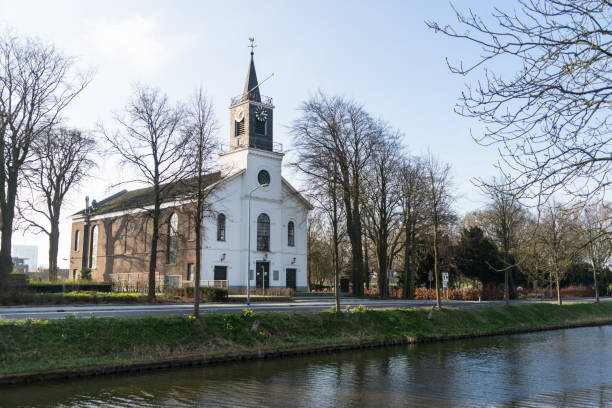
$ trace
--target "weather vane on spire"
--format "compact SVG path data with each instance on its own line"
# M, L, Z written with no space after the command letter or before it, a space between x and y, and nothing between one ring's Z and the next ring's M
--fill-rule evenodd
M251 44L247 47L250 47L251 49L251 55L255 54L254 53L254 49L257 45L254 44L254 40L255 41L254 37L249 37L249 40Z

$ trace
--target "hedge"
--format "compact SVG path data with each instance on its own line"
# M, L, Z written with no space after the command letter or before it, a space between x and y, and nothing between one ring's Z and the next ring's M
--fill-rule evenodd
M228 300L228 290L226 289L214 287L200 287L200 295L202 300L214 302L220 302ZM189 286L183 288L183 295L190 298L194 297L194 287Z
M60 282L56 283L30 283L27 287L28 291L40 293L59 293L81 291L112 292L112 283L98 282Z
M24 291L27 287L28 283L28 279L26 275L21 273L10 273L8 276L8 286L10 291L15 292L20 292Z

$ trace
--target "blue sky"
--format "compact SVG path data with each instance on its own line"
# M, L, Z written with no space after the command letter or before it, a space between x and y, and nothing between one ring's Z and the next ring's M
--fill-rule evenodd
M68 54L78 56L77 68L95 72L93 81L67 112L70 125L93 130L97 123L112 124L112 111L120 111L129 98L133 85L138 82L162 88L173 100L186 99L201 84L215 105L220 124L219 139L228 141L229 98L242 92L249 57L248 36L256 37L255 61L259 79L275 74L261 89L263 94L273 97L275 105L275 140L288 149L292 145L286 129L297 116L299 104L319 89L329 94L341 94L361 102L370 113L387 121L406 135L404 141L410 154L424 154L429 149L442 160L452 165L456 189L458 213L462 214L482 206L484 198L470 183L470 178L494 176L495 148L482 148L471 140L470 129L477 134L483 129L478 123L458 116L452 110L465 83L478 78L462 78L449 72L444 58L454 61L475 59L480 51L473 45L444 37L426 28L424 20L435 20L443 24L456 24L457 19L449 3L442 1L215 1L106 1L102 2L62 1L44 2L0 0L0 27L9 27L16 33L40 38ZM115 191L108 187L123 177L114 158L103 157L93 179L72 196L65 209L66 216L81 207L86 193L98 200ZM24 236L18 232L15 236L15 243L39 243L39 259L45 259L47 246L45 237ZM460 9L471 7L484 17L491 13L491 2L461 1ZM66 218L62 224L60 258L68 257L70 220ZM287 169L289 179L296 180Z

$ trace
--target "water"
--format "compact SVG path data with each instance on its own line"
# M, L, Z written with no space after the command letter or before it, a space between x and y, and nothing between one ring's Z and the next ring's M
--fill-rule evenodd
M209 366L141 374L129 374L5 388L0 389L0 406L15 407L95 407L99 406L122 407L196 406L207 407L227 406L318 407L388 407L395 406L468 407L479 406L548 407L612 407L612 325L442 343L324 354L312 356Z

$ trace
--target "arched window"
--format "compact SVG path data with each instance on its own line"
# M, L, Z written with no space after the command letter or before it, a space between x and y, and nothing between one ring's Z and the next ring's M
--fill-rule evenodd
M294 247L295 245L295 228L293 220L288 223L288 231L287 229L288 235L288 246Z
M269 251L270 245L270 220L268 215L262 213L258 216L257 221L257 251Z
M217 241L225 241L226 239L226 216L223 214L219 214L217 218Z
M176 262L178 247L178 217L176 213L174 213L169 217L167 235L167 264L175 264Z
M97 261L98 239L98 226L96 225L97 226L93 226L91 233L90 250L89 268L94 269L97 267Z
M78 251L80 246L79 237L80 239L80 231L78 230L75 231L74 244L74 251Z
M153 224L153 220L149 218L147 218L145 222L144 229L144 251L145 253L149 251L151 243L153 228L152 229Z

